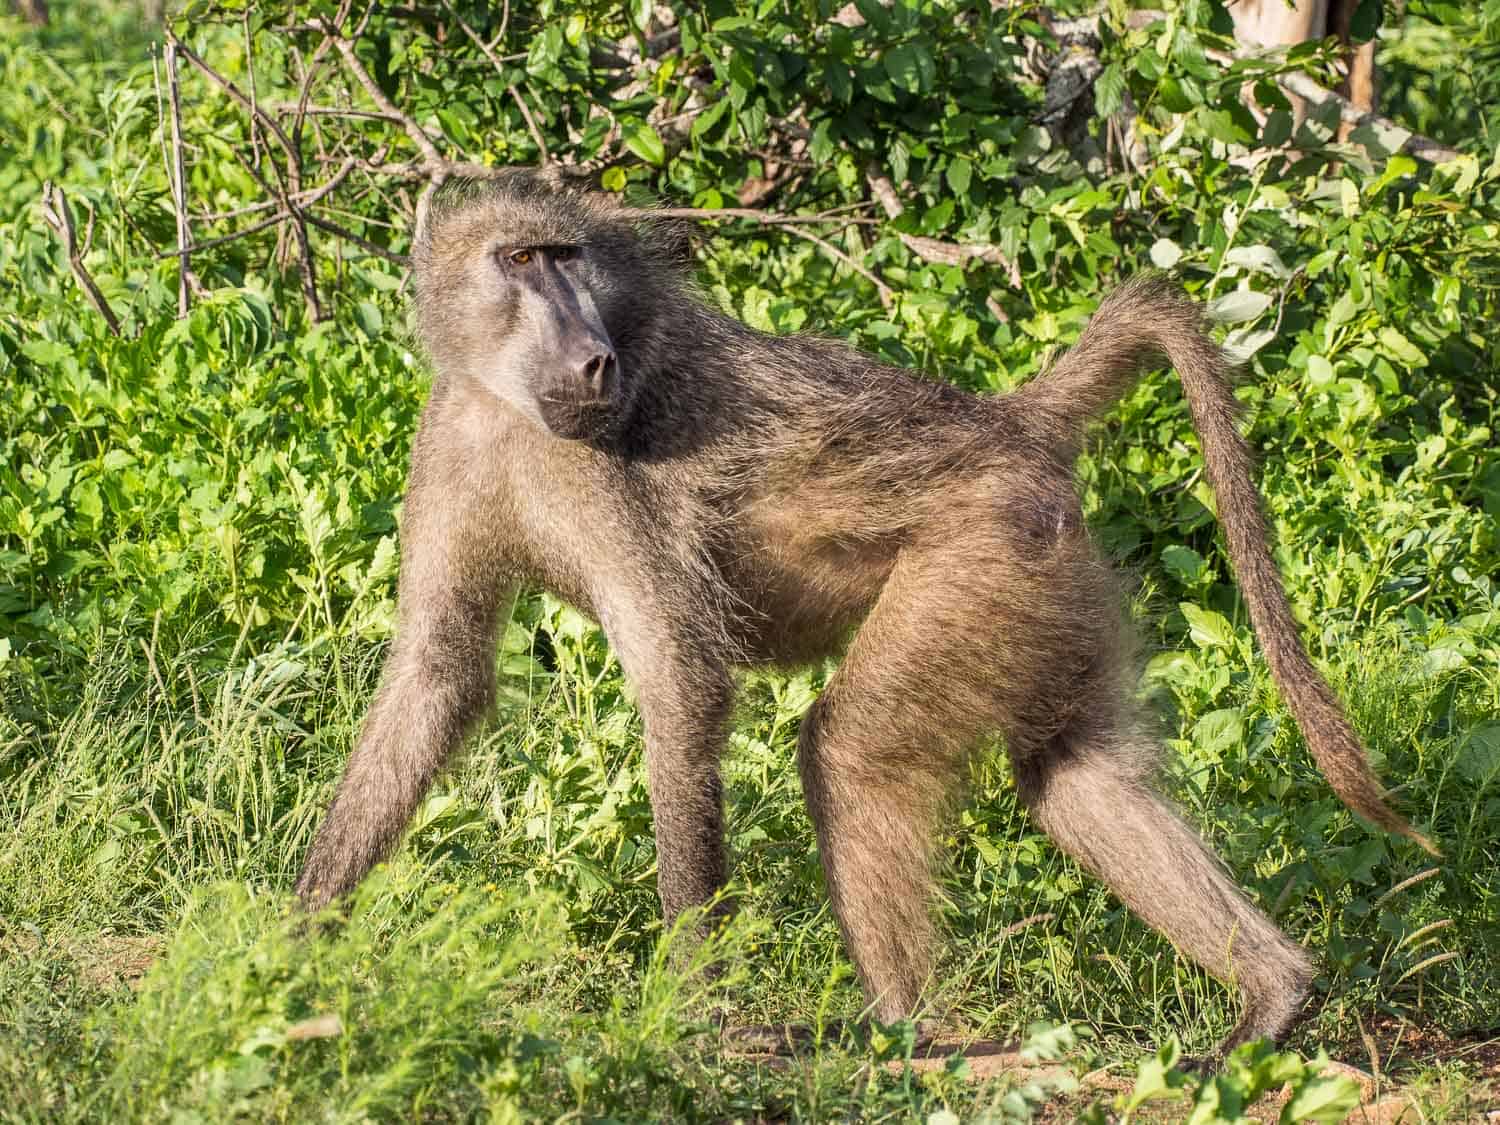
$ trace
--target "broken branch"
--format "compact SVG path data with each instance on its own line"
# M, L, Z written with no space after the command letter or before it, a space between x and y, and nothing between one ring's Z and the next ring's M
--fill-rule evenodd
M70 206L63 190L48 180L43 186L40 207L42 217L60 238L68 258L71 271L88 300L104 319L111 333L116 336L122 335L120 321L83 263L83 255L87 250L79 248ZM92 230L93 212L89 207L89 225Z

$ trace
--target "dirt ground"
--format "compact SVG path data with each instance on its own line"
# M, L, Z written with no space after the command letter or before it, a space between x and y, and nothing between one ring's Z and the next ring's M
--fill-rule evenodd
M1352 1078L1362 1089L1362 1105L1345 1120L1353 1125L1416 1125L1433 1119L1500 1124L1500 1027L1457 1038L1395 1018L1383 1015L1364 1022L1363 1034L1329 1048L1335 1059L1328 1071ZM1063 1064L1039 1064L1022 1057L1015 1044L992 1041L968 1042L941 1036L914 1056L910 1065L917 1071L944 1069L953 1055L963 1055L973 1082L1009 1077L1044 1082L1072 1072ZM1049 1125L1072 1121L1079 1110L1100 1097L1129 1091L1134 1075L1106 1068L1081 1075L1077 1094L1049 1104L1037 1119ZM750 1037L734 1053L768 1066L794 1066L793 1051L775 1048L763 1035ZM1135 1113L1135 1121L1166 1122L1182 1120L1186 1111L1182 1103L1152 1103ZM1252 1120L1275 1123L1290 1092L1282 1091L1264 1097L1248 1112ZM1468 1081L1456 1082L1443 1071L1460 1066ZM886 1065L897 1072L905 1064L893 1062Z
M1433 1119L1500 1125L1500 1026L1453 1037L1440 1030L1382 1014L1362 1021L1359 1030L1344 1042L1330 1045L1331 1070L1351 1077L1362 1087L1363 1105L1346 1120L1357 1125L1413 1125ZM31 956L62 954L74 963L80 979L102 990L123 985L135 989L162 949L163 939L153 936L108 935L78 942L43 941L26 929L0 935L0 954ZM1062 1064L1038 1064L1022 1058L1014 1044L989 1041L966 1042L954 1036L940 1035L910 1062L915 1071L941 1070L955 1053L966 1058L973 1082L1010 1076L1038 1082L1069 1072ZM1049 1104L1039 1119L1050 1124L1072 1121L1077 1110L1101 1096L1130 1090L1133 1076L1125 1070L1100 1069L1080 1076L1078 1095ZM797 1045L773 1042L775 1033L767 1031L746 1037L728 1050L745 1060L779 1068L793 1066ZM1267 1095L1249 1111L1253 1120L1275 1122L1287 1093ZM1175 1121L1183 1116L1181 1104L1158 1103L1136 1114L1137 1121ZM1454 1081L1453 1074L1460 1069L1468 1081Z

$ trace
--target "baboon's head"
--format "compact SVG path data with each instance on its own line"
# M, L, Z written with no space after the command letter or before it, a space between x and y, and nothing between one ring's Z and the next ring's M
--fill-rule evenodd
M421 336L440 376L471 378L523 417L563 439L598 438L623 422L634 402L640 373L632 369L631 341L639 338L646 309L643 296L666 265L609 198L569 189L537 173L519 172L498 181L462 184L438 193L416 238L414 274Z

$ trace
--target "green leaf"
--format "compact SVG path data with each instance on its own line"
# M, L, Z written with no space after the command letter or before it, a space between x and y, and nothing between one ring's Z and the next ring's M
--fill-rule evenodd
M1128 1114L1147 1102L1167 1098L1180 1098L1188 1079L1175 1067L1181 1056L1181 1046L1175 1035L1169 1038L1154 1055L1148 1056L1138 1064L1136 1080L1132 1089L1124 1098L1123 1108Z
M1233 628L1229 621L1219 613L1199 607L1190 603L1179 603L1179 608L1189 625L1189 634L1194 643L1203 648L1232 646L1235 636Z
M894 178L898 185L907 182L909 170L909 151L907 145L898 137L888 150L888 162ZM858 174L855 168L855 173L847 186L852 186L853 182L858 182Z
M959 196L966 196L971 182L973 169L972 165L967 159L957 158L948 165L946 172L946 178L951 189Z
M1268 114L1261 134L1261 143L1268 148L1278 148L1284 145L1292 136L1294 121L1290 112L1283 109L1277 109Z
M1223 351L1231 364L1240 365L1245 363L1260 350L1276 338L1276 333L1272 328L1258 329L1245 327L1237 329L1228 334L1223 342Z
M664 162L666 154L665 146L658 134L649 124L638 119L622 119L621 124L621 134L623 142L628 149L642 160L658 166Z
M41 339L28 339L21 346L21 352L34 362L43 366L56 366L73 354L73 349L53 340Z
M1478 786L1486 785L1500 774L1500 722L1482 722L1470 730L1463 740L1454 766L1461 775Z
M912 93L921 93L930 89L936 77L936 67L931 55L925 46L915 42L908 42L897 45L886 52L883 59L885 71L896 85Z
M1360 1105L1361 1093L1358 1084L1345 1075L1312 1078L1297 1086L1283 1109L1279 1119L1282 1123L1301 1122L1341 1122Z
M1398 154L1392 156L1387 160L1385 170L1376 182L1367 189L1366 193L1372 200L1377 199L1382 191L1397 179L1413 175L1417 172L1417 163L1413 158Z
M1220 758L1223 752L1239 744L1243 736L1243 717L1238 708L1212 710L1201 717L1194 725L1192 735L1194 745L1207 754Z
M720 97L694 120L690 132L691 140L698 141L713 129L731 108L731 103L728 98Z
M1120 111L1124 106L1124 97L1126 90L1126 80L1123 65L1119 61L1110 63L1099 75L1094 87L1096 113L1101 117L1108 117Z
M1038 267L1047 265L1053 245L1053 238L1048 218L1039 215L1035 217L1030 225L1028 233L1028 246Z
M355 306L353 315L357 325L369 340L374 341L380 336L383 325L383 321L380 311L371 303L367 301L361 301Z
M1478 160L1472 155L1464 153L1452 160L1438 165L1437 170L1455 178L1451 191L1456 195L1466 195L1477 181L1480 171Z
M1196 87L1190 84L1186 86L1174 75L1169 74L1164 76L1158 86L1158 96L1163 107L1172 113L1188 113L1199 104L1199 99L1193 96L1196 92Z
M1427 366L1428 361L1427 356L1396 328L1388 325L1380 329L1379 340L1382 347L1391 357L1409 369L1414 369Z
M1269 295L1255 290L1241 289L1224 295L1214 300L1207 309L1207 314L1210 319L1222 323L1240 323L1253 320L1268 309L1272 301Z
M1152 245L1149 252L1150 259L1157 268L1165 270L1170 269L1181 259L1183 252L1180 246L1169 238L1159 238Z
M1279 280L1288 280L1292 275L1292 271L1285 266L1276 250L1269 245L1259 245L1231 248L1223 257L1224 264L1237 267L1248 272L1260 272L1265 273Z
M1359 214L1361 205L1360 193L1358 187L1352 180L1344 179L1340 181L1340 198L1342 215L1347 218L1353 218Z
M1167 570L1175 575L1185 584L1193 585L1202 577L1206 569L1206 561L1196 550L1180 545L1170 545L1161 552L1162 561Z

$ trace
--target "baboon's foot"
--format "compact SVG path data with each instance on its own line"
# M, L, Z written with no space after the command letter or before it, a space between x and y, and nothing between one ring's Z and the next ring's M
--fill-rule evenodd
M300 898L294 901L291 911L291 932L297 938L305 940L334 936L345 929L349 921L348 905L343 903L311 909Z
M1273 996L1253 1000L1247 998L1245 1011L1240 1021L1210 1058L1215 1070L1233 1050L1245 1043L1265 1039L1277 1046L1301 1019L1312 976L1311 968L1300 967L1288 983Z

